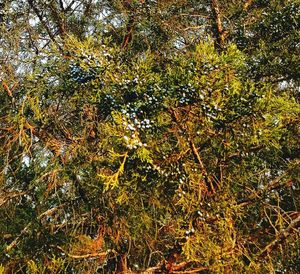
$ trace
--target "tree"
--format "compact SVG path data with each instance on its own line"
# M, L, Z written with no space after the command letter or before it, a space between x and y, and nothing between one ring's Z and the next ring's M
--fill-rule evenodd
M297 70L285 67L298 66L297 51L297 6L292 0L279 7L275 2L247 1L242 8L234 2L212 1L100 1L40 1L6 1L2 23L1 55L13 57L2 61L0 138L1 144L0 247L3 272L37 273L50 272L127 273L131 272L166 273L230 273L286 271L297 273L299 269L299 244L297 232L300 223L299 208L299 96L297 92ZM278 54L287 62L274 61L278 48L285 49ZM289 30L288 38L279 35L278 27ZM256 22L241 32L242 22ZM266 33L263 28L271 28L274 32Z

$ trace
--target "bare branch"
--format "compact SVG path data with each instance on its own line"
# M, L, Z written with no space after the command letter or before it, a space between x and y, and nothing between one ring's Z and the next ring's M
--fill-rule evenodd
M65 251L62 247L58 246L53 246L56 248L67 255L69 257L75 259L84 259L97 258L101 258L106 257L109 253L113 252L116 253L112 250L110 250L102 252L98 252L86 254L79 255L71 254Z
M57 7L55 3L52 3L50 7L50 10L54 19L55 19L57 26L59 35L63 38L65 36L66 32L66 28L63 16L63 13L59 12Z
M192 140L190 140L190 145L192 152L194 156L197 160L198 164L199 164L202 175L205 181L208 188L213 193L215 193L216 192L212 181L208 175L207 171L204 165L197 148Z
M213 193L215 193L215 189L212 181L208 175L207 171L204 165L201 157L199 153L197 148L194 143L191 136L187 138L189 139L188 140L190 149L191 150L196 162L197 162L200 168L202 176L205 181L207 188ZM174 120L182 130L184 130L184 126L182 126L182 124L179 118L178 114L174 108L172 108L171 107L170 112Z
M209 270L209 268L208 267L200 266L196 268L188 270L183 270L189 267L194 262L180 262L182 263L174 264L173 263L172 268L170 272L167 273L188 274L199 273L200 271ZM163 272L164 266L163 262L157 265L158 266L148 268L141 272L139 273L144 274L148 274L161 273L162 270Z
M73 5L76 1L77 0L73 0L67 7L66 9L65 7L65 12L69 12L71 10Z
M5 249L6 252L9 252L10 251L18 245L19 241L23 235L26 235L24 234L28 233L30 226L31 228L32 222L28 223L27 225L21 232Z
M179 271L174 271L171 273L184 274L189 274L200 273L200 271L209 270L209 268L207 267L198 267L200 268L191 269L193 270Z
M270 243L258 254L257 259L260 259L264 257L274 250L280 244L285 240L294 232L298 232L297 228L298 229L300 225L300 212L297 212L298 216L292 221L286 229L282 229L277 235L275 239Z

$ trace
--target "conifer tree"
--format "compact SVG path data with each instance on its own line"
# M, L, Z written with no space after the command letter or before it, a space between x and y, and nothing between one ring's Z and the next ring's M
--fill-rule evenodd
M299 1L165 1L137 0L119 1L14 0L0 2L0 221L0 273L261 273L299 273L299 196L300 156L299 53Z

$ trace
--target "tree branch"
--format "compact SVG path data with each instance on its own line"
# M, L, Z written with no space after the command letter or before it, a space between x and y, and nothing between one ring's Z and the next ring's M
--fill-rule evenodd
M66 32L66 28L64 20L62 13L59 12L55 3L52 3L50 7L50 12L51 10L52 15L56 22L58 30L58 32L62 39L65 36ZM63 9L62 11L64 11Z
M215 189L213 184L207 173L206 168L205 168L202 160L199 154L198 150L195 145L193 141L190 138L190 145L192 152L194 156L197 160L198 163L200 167L201 172L203 177L206 182L207 186L211 191L213 193L215 193Z
M71 254L65 251L62 247L58 246L53 246L56 248L67 255L69 257L75 259L85 259L98 258L105 257L110 253L115 251L110 250L102 252L98 252L85 254L79 255Z
M270 253L272 251L281 243L289 237L293 232L299 228L300 224L300 212L298 212L298 216L292 221L286 229L282 229L277 235L275 239L270 243L258 254L257 259L260 259L264 257Z
M198 267L200 268L191 269L193 270L179 271L174 271L171 273L184 274L189 274L200 273L200 272L205 270L209 270L209 267Z
M64 12L65 11L64 6L64 4L62 0L59 0L59 4L62 11Z
M0 207L5 204L9 201L14 198L19 197L26 194L28 192L3 192L5 193L0 193Z
M23 228L23 230L21 232L5 249L6 252L9 252L18 245L19 241L23 235L26 235L24 234L28 233L30 226L31 228L32 222L30 222L30 224L29 222L25 228Z
M215 189L212 181L208 175L207 171L204 165L201 157L199 153L197 148L194 143L191 136L189 136L188 139L190 150L191 150L196 162L197 162L199 166L204 180L205 180L206 186L212 193L215 193ZM177 114L175 109L171 107L170 112L174 120L183 131L186 129L184 127L179 119L178 114Z
M129 43L131 42L133 37L134 23L134 16L132 13L130 16L129 14L129 19L127 24L126 33L124 36L122 44L122 48L124 49L128 47Z
M224 47L225 40L226 36L226 33L223 28L221 18L221 14L219 6L218 0L211 0L211 6L213 15L214 23L214 34L216 39L216 43L215 44L216 48L221 49Z
M42 16L37 8L34 3L33 0L28 0L29 5L33 10L39 19L44 28L48 34L50 38L53 42L58 48L62 53L63 51L62 49L56 40L54 34L53 34L48 26L44 20Z
M69 12L71 9L73 5L76 1L77 0L73 0L65 9L65 12Z
M182 263L174 264L173 263L172 269L168 272L166 273L188 274L199 273L200 271L209 270L209 268L208 267L200 266L196 268L188 270L183 270L189 267L194 262L180 262ZM164 265L165 264L161 263L157 265L158 266L148 268L143 271L139 272L140 273L146 274L163 273L164 269Z
M33 225L33 222L29 222L26 226L14 240L6 247L5 251L8 252L9 252L18 245L21 238L22 237L29 232L29 228ZM42 213L37 217L37 220L41 220L44 217L48 215L52 215L54 212L63 207L68 203L64 203L54 208L49 209Z
M239 206L245 206L247 205L257 198L261 199L260 195L261 195L266 192L276 189L278 189L287 185L291 185L293 181L289 180L282 183L282 179L286 176L289 171L295 168L295 166L299 165L300 161L295 161L295 163L288 168L284 173L270 181L264 188L259 189L251 194L246 198L244 199L239 201Z

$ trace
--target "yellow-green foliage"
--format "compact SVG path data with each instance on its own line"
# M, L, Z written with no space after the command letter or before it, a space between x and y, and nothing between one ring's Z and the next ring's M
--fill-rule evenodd
M1 155L2 181L16 191L25 193L15 204L7 203L6 210L1 211L1 218L5 219L1 228L7 236L1 243L1 254L9 258L28 273L59 273L61 269L78 273L95 273L100 266L105 273L114 272L118 267L116 261L126 256L129 268L145 269L151 266L167 266L175 255L170 253L176 247L180 249L173 264L187 263L185 268L207 270L211 273L262 273L274 270L277 263L282 266L282 260L272 256L273 245L266 254L262 253L269 243L277 246L277 237L287 229L295 217L299 202L293 193L299 180L298 156L291 151L300 145L295 133L299 131L300 106L297 100L270 83L257 82L248 78L246 56L233 44L221 53L216 50L212 41L200 43L194 50L174 54L160 64L150 52L127 60L124 52L116 47L109 46L107 41L88 39L81 41L72 36L65 39L65 56L58 52L49 52L48 60L39 64L26 80L14 110L7 109L1 121L6 134L1 136ZM282 255L289 246L280 245ZM9 259L3 259L4 265L10 267ZM13 246L12 239L17 239Z

